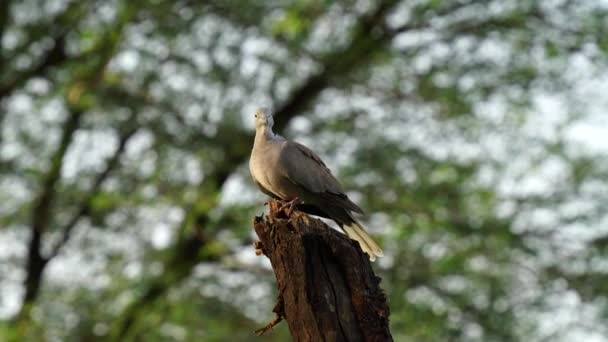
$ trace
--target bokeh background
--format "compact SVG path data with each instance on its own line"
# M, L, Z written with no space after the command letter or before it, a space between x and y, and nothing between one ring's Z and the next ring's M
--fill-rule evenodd
M608 341L608 183L608 2L604 0L403 0L399 1L343 0L246 1L128 0L4 0L0 2L0 341L285 341L290 337L284 323L261 339L251 333L270 319L276 292L273 274L265 257L254 257L252 219L264 211L264 196L254 188L246 166L253 140L253 112L260 105L274 107L277 132L316 149L367 214L363 219L387 254L374 265L389 299L392 331L396 341Z

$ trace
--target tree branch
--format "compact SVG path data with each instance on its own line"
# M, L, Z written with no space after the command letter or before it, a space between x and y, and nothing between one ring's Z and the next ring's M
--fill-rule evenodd
M5 0L1 2L0 3L0 42L4 36L4 33L6 29L7 25L9 21L10 0ZM5 57L4 52L0 50L0 72L1 72L4 65Z
M86 197L81 201L81 205L69 221L61 230L62 231L60 239L54 247L49 255L46 259L50 260L55 257L69 240L74 228L81 218L89 214L94 197L98 194L100 187L117 165L125 149L127 143L137 130L137 127L131 123L129 128L125 129L120 137L118 146L113 155L109 158L103 171L97 175ZM129 121L130 123L136 118L134 113Z
M275 112L275 126L279 131L286 127L290 120L308 107L318 96L324 90L336 79L347 75L370 59L373 55L375 50L373 46L385 43L394 35L387 31L380 31L380 34L372 34L375 29L384 27L384 20L386 15L395 4L395 1L383 1L375 10L359 19L359 25L354 28L351 41L346 47L321 58L321 63L319 71L310 76L302 85L293 92L286 102L281 105Z
M263 327L255 331L255 333L258 337L264 334L269 330L270 330L279 323L285 318L285 304L283 298L283 291L280 291L277 301L273 310L276 316L273 320Z
M17 317L17 321L26 323L31 306L37 297L41 286L42 276L49 259L41 254L42 237L51 219L52 204L56 195L56 186L60 179L60 175L64 157L87 106L80 101L83 93L96 87L101 80L101 76L115 49L119 42L122 31L132 14L126 7L127 16L122 12L115 26L100 39L97 47L87 53L98 58L89 69L75 76L70 90L68 90L66 98L70 112L68 119L65 123L60 144L51 161L51 167L44 181L41 194L34 204L32 213L31 236L28 246L28 255L26 269L26 277L24 282L25 292L22 307ZM64 48L64 40L65 34L62 34L48 54L46 60L35 68L30 70L26 75L36 74L66 59ZM15 88L15 82L24 82L29 78L22 75L5 88L9 92ZM3 94L0 90L0 99Z
M65 34L63 34L56 38L54 45L42 58L39 64L32 68L21 73L17 73L15 77L4 84L0 84L0 132L3 125L4 118L6 115L6 111L3 104L3 99L11 94L25 83L26 81L35 76L40 76L46 74L49 69L64 62L67 58L65 51ZM0 72L5 64L3 56L0 53ZM2 136L0 133L0 143L2 143Z
M43 76L53 67L65 62L68 58L65 52L65 39L66 33L64 32L55 38L53 47L46 52L40 60L40 62L32 68L20 73L16 74L14 78L4 84L0 84L0 99L2 99L10 94L24 84L28 80L36 76Z
M205 255L203 258L199 250L211 240L204 232L209 221L209 217L205 215L189 214L182 223L182 227L189 224L194 221L193 233L187 237L178 240L173 249L173 253L165 260L163 269L166 270L160 275L155 277L149 281L145 289L139 297L129 304L127 308L119 315L120 319L116 321L112 331L113 338L118 341L127 340L132 337L133 329L140 313L165 294L168 289L174 284L179 283L190 275L192 268L201 261L212 261L216 259L214 255Z
M34 204L32 212L31 235L30 241L28 245L28 255L26 269L27 274L24 282L25 290L22 310L28 311L27 306L34 301L37 296L40 286L43 269L48 261L41 253L41 242L42 236L49 224L53 201L56 195L56 191L55 187L59 180L64 157L68 148L79 125L82 116L82 112L73 110L65 123L60 143L56 151L53 155L50 169L44 181L42 190L39 197Z

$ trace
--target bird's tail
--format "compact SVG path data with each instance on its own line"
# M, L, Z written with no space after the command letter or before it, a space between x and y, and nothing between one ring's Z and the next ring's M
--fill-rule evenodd
M353 219L353 223L348 224L344 224L342 228L348 236L359 243L363 251L368 254L371 261L375 261L376 256L380 257L384 256L382 249L379 246L366 231L364 227L360 223Z

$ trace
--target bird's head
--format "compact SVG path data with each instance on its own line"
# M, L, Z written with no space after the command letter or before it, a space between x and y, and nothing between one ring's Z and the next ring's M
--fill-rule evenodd
M255 125L256 129L259 129L264 127L271 128L272 128L274 122L272 114L272 112L269 108L263 107L258 109L257 109L254 115L255 119Z

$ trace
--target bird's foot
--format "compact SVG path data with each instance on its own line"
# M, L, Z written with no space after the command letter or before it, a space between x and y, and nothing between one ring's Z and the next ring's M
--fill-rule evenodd
M279 208L279 212L288 207L288 210L286 214L288 218L292 215L293 211L295 205L300 203L300 201L299 197L295 197L293 200L286 202Z

